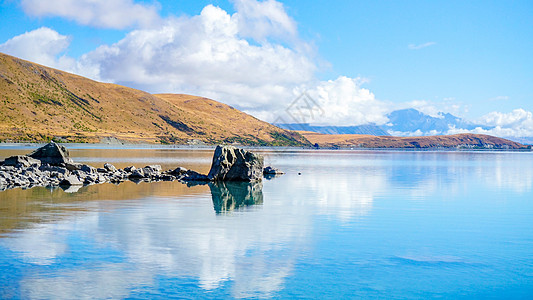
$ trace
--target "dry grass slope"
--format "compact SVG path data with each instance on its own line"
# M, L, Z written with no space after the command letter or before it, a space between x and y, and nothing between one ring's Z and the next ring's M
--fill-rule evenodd
M297 146L309 144L301 135L278 128L218 102L203 98L185 95L162 95L156 96L142 91L113 84L100 83L86 78L43 66L0 53L0 141L30 141L37 142L48 141L52 138L72 142L99 142L108 138L129 142L160 143L179 143L202 142L210 144L223 143L239 143L249 145L276 145Z

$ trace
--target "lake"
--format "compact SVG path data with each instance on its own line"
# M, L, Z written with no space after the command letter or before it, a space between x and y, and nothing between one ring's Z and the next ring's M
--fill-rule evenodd
M285 175L253 184L217 184L188 186L178 182L103 184L83 187L74 193L41 187L0 191L0 298L48 299L119 298L143 299L166 298L192 299L211 298L365 298L398 299L412 298L485 299L533 298L533 152L399 151L256 149L268 164L286 171ZM159 164L168 169L180 166L208 173L213 149L93 146L89 145L67 145L75 161L99 167L108 161L118 167ZM36 147L1 145L0 157L27 153Z

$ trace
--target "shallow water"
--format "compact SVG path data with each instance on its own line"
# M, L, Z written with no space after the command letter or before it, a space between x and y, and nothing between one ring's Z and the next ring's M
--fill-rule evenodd
M35 188L0 192L0 298L58 299L101 298L295 298L531 298L533 294L533 154L529 152L448 152L260 150L269 164L284 170L288 174L257 184L228 184L187 186L178 182L105 184L84 187L74 194L59 189ZM99 166L108 161L118 166L160 164L166 169L182 166L202 172L208 172L212 151L164 148L125 149L101 148L85 149L80 145L70 150L76 161ZM26 153L32 149L0 148L0 156Z

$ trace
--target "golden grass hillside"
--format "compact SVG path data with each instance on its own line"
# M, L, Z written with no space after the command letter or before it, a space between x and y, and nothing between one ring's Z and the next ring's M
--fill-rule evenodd
M185 95L163 95L155 96L142 91L117 85L98 82L86 78L43 66L0 53L0 141L20 141L43 142L55 139L72 142L98 142L109 139L116 139L126 142L165 143L177 143L181 144L202 142L210 144L225 143L238 143L248 145L274 145L297 146L310 144L302 136L297 133L278 128L228 106L209 99Z
M410 137L378 136L350 134L330 135L304 131L299 132L312 143L317 144L321 147L346 147L369 148L442 148L502 149L525 149L526 146L509 140L487 135L477 134L461 134L438 136Z

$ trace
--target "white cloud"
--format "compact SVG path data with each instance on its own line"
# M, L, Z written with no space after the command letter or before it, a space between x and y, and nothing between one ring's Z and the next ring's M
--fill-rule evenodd
M413 50L418 50L435 45L436 45L436 42L425 42L427 43L419 44L410 44L408 45L408 49Z
M15 56L34 62L45 65L58 68L71 66L75 60L63 55L59 57L69 46L71 38L46 27L42 27L37 29L14 37L2 44L0 44L0 52Z
M123 39L115 44L102 46L80 58L79 73L100 80L124 84L153 92L169 92L188 93L205 96L254 112L279 106L283 107L293 98L292 91L293 87L312 80L316 68L311 58L304 53L279 44L265 43L258 45L253 45L239 35L239 19L219 8L208 4L198 16L167 19L162 27L132 31Z
M22 5L27 14L35 16L57 16L73 20L81 24L111 28L139 27L114 44L101 46L76 60L64 54L70 43L71 38L45 27L19 35L0 45L0 51L42 64L79 74L93 79L121 84L151 92L186 93L208 97L231 105L266 121L274 122L279 117L288 122L293 122L294 111L287 112L294 100L304 91L315 101L317 110L302 121L320 125L358 125L372 123L379 125L387 123L387 113L400 108L415 108L433 117L443 117L439 112L446 111L460 117L468 109L451 98L438 102L416 101L395 105L377 100L372 92L362 87L364 80L340 75L336 80L320 81L315 78L319 67L310 44L300 40L296 23L287 13L283 4L273 0L262 1L246 0L234 0L236 12L232 15L217 7L208 4L197 16L161 19L156 5L139 4L131 0L104 1L98 0L55 0L51 1L23 0ZM516 136L531 132L530 121L525 116L491 113L484 117L483 124L492 124L498 128L494 133L504 133ZM523 118L514 125L497 124L497 119ZM435 45L435 41L417 45L411 44L408 49L416 50ZM507 100L508 96L497 96L494 100Z
M42 17L44 16L61 17L71 20L83 25L88 25L100 28L105 28L122 29L134 26L144 27L156 24L160 19L156 5L149 5L136 3L131 0L49 0L45 1L39 0L22 0L21 5L26 14L33 16Z
M525 137L533 137L533 113L522 109L515 109L509 113L495 112L488 113L477 120L477 123L490 127L494 127L491 129L485 129L478 127L472 130L468 130L461 128L456 128L452 127L447 133L449 134L464 133L469 133L484 134L502 137L514 138Z
M263 1L235 0L235 6L237 11L234 15L238 23L240 36L250 37L258 41L264 41L269 37L274 37L288 39L293 39L297 38L297 27L296 23L287 13L282 3L272 0Z
M307 90L308 94L317 104L321 109L321 113L316 114L308 119L308 123L317 124L358 125L372 123L379 125L385 124L388 120L385 115L388 111L387 105L383 102L376 100L374 94L367 89L360 87L364 80L360 78L350 78L345 76L341 76L334 80L324 81L319 82Z

